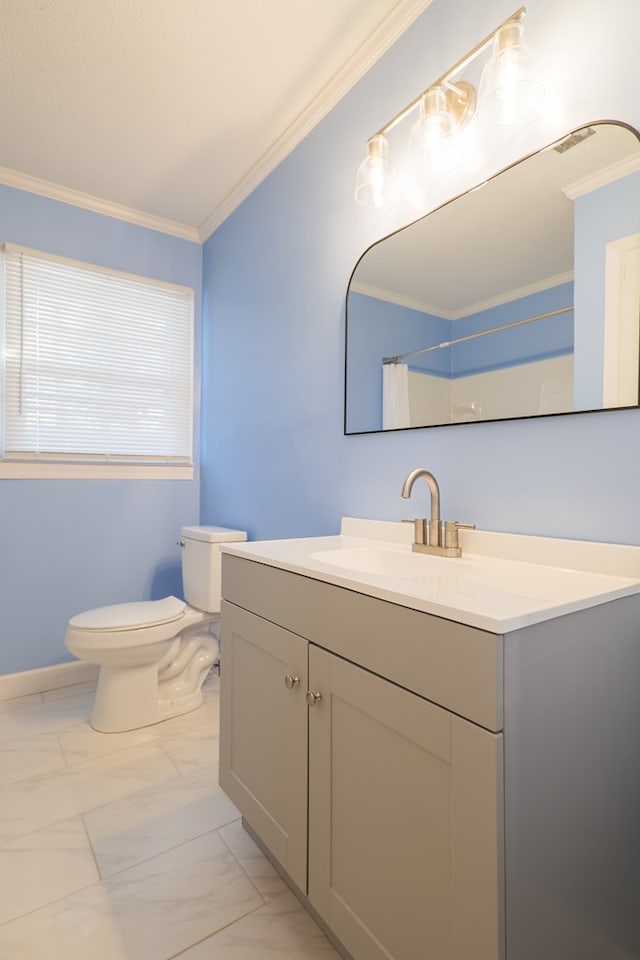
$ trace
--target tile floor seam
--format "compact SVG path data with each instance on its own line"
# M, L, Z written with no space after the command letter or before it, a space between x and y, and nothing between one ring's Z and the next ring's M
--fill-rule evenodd
M153 788L166 784L167 782L171 783L184 778L176 770L176 775L168 779L164 779L150 785L146 784L138 790L116 797L116 798L86 809L76 811L72 816L83 816L110 804ZM13 786L16 784L26 784L31 780L35 780L41 777L45 777L51 774L57 774L68 768L60 768L49 772L9 784L6 786ZM54 820L46 823L35 829L42 829L59 821ZM32 830L20 835L26 835L36 831ZM63 817L62 820L70 819L70 817ZM9 840L13 839L17 839L17 837L10 837ZM69 769L75 769L76 765ZM7 842L3 840L1 843Z
M148 741L134 744L103 754L87 757L75 763L67 765L70 770L81 772L84 764L93 763L112 757L116 754L124 755L131 751L144 747L153 746L158 746L164 755L170 762L178 774L180 773L171 757L167 755L159 738ZM69 727L62 731L56 731L56 735L65 732Z
M91 807L78 812L74 815L83 817L109 806L113 803L117 803L123 800L129 799L139 794L159 787L164 786L168 783L174 783L178 777L173 777L169 780L163 780L151 785L146 785L140 789L131 792Z
M4 921L0 921L0 928L19 919L26 917L54 904L62 901L73 895L103 884L108 884L114 880L120 875L130 870L188 844L193 841L212 833L218 833L218 828L204 832L196 836L167 848L149 857L129 865L116 873L103 877L98 866L90 839L83 816L80 816L83 822L83 826L88 837L93 858L96 865L98 876L92 883L85 884L65 893L62 895L15 916ZM240 869L242 873L249 881L256 894L262 902L254 908L252 908L234 920L220 928L221 930L265 906L266 902L233 854L229 849L227 844L223 840L224 845L229 851L230 856ZM48 826L54 826L58 823L62 823L72 820L78 819L76 816L58 821ZM203 939L205 940L221 931L217 930ZM181 951L183 953L200 941L196 941L195 943ZM172 958L167 958L167 960L172 960ZM11 843L13 840L6 842ZM35 833L39 831L32 831Z
M5 843L9 843L38 832L70 819L87 815L124 799L128 799L145 792L170 783L174 783L183 778L181 774L176 770L176 775L169 780L163 780L151 785L146 784L139 789L107 801L96 806L81 810L57 820L48 821L27 832L11 836L0 842L0 846ZM44 777L53 774L57 774L67 769L74 769L79 765L74 765L70 768L60 768L45 774L38 775L30 779L36 779L40 776ZM23 784L29 783L29 779L15 782ZM172 766L176 769L173 762Z
M104 876L98 864L98 873L102 882L106 883L116 878L120 875L134 868L138 867L170 852L178 849L194 841L213 833L217 833L219 828L214 828L204 831L172 845L134 862L130 863L114 872ZM91 843L89 832L85 823L85 827L89 836L89 842ZM233 860L238 861L232 853ZM93 845L91 847L93 853Z
M83 891L88 889L103 881L97 880L90 884L86 884L73 890L67 892L61 896L49 901L8 919L0 922L0 929L5 926L27 917L49 907Z
M151 741L151 743L157 745L162 753L170 763L176 773L176 779L184 779L184 776L181 772L175 761L168 752L165 747L160 738Z
M69 769L71 765L68 762L66 753L64 749L60 740L59 731L53 731L60 753L64 762L64 766L63 769Z
M0 850L7 844L13 843L22 840L43 830L47 830L56 826L69 820L75 819L82 814L75 814L68 817L64 817L61 819L48 822L32 830L12 836L0 841Z
M147 784L139 789L99 804L75 814L82 817L96 812L112 805L160 788L165 787L169 784L176 784L180 781L186 779L186 776L177 771L176 775L169 779L165 779L152 784ZM208 769L205 767L201 767L197 772ZM175 763L172 762L170 757L167 757L171 762L175 770ZM71 769L75 769L78 765L73 765ZM225 826L225 823L220 826Z
M224 828L224 826L229 826L226 823L216 830L220 837L220 838L227 848L235 861L258 895L263 902L261 906L265 906L269 901L262 894L241 862L233 852L222 836L219 834L219 830ZM255 909L261 909L259 907Z
M59 897L56 897L31 909L0 922L0 928L15 921L26 917L81 892L97 885L103 882L96 864L96 868L98 876L92 883L82 885L67 891ZM47 826L55 826L59 823L64 823L70 820L79 819L76 817L71 817ZM10 843L14 841L7 841Z
M267 904L265 902L249 910L244 914L225 924L212 933L194 942L177 953L165 959L168 960L177 960L198 945L214 939L219 934L226 930L243 921L248 917L260 910Z
M85 815L83 812L80 816L85 834L88 842L94 864L96 868L97 875L100 881L104 880L97 857L85 819Z

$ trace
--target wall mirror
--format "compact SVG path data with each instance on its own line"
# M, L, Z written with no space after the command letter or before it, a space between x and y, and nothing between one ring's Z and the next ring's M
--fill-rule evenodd
M558 141L370 247L355 266L347 292L345 429L347 434L475 421L506 419L636 406L639 400L640 142L637 132L621 123L600 122L572 131Z

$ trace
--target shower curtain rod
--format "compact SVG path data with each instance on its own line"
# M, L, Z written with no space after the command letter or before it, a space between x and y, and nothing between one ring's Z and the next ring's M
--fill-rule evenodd
M383 357L382 361L383 365L388 364L395 364L409 357L419 354L433 351L449 347L464 342L480 338L488 335L528 324L540 320L545 319L565 313L570 312L574 309L573 306L569 306L503 325L448 341L444 341L438 344L390 357Z

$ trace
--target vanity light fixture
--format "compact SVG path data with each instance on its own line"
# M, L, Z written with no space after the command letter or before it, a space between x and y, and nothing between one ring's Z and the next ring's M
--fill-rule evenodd
M523 6L518 9L370 138L367 145L367 155L358 168L354 198L360 205L379 208L394 199L398 191L398 174L390 157L387 134L417 109L420 115L412 128L409 149L411 167L433 174L443 173L450 165L454 148L460 134L477 113L481 121L493 124L515 123L533 115L540 110L544 97L544 88L533 72L531 53L523 42L523 19L527 9ZM453 79L492 44L494 53L483 69L478 92L470 82Z

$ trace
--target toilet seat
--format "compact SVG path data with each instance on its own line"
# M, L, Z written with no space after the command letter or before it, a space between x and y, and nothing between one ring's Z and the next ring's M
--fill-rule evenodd
M186 603L175 597L172 596L158 600L126 603L106 606L82 612L69 620L69 626L77 630L114 631L136 630L172 622L180 618L184 614Z
M86 653L148 647L175 637L189 621L201 619L203 614L190 608L182 601L173 596L160 600L112 605L83 612L70 620L65 637L65 645L74 655L82 656L82 650Z

